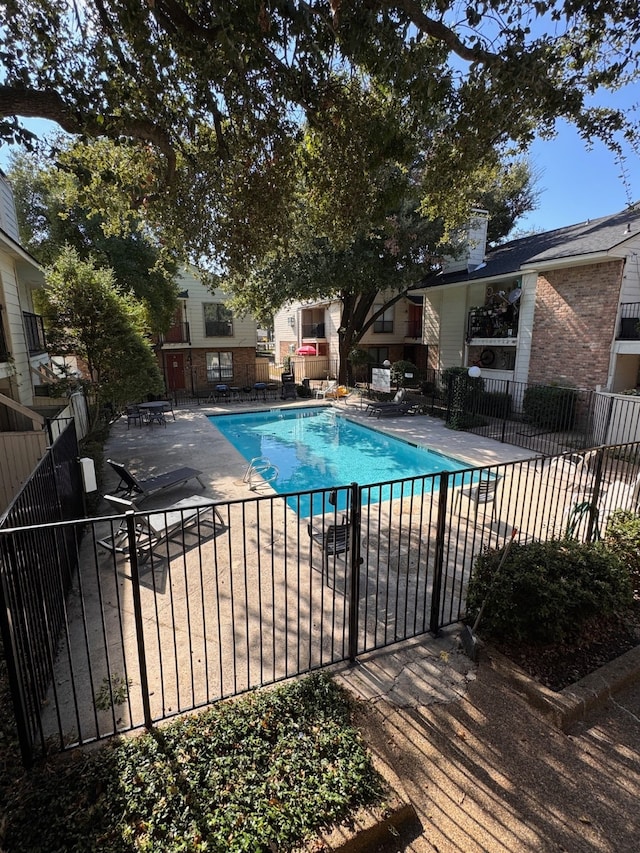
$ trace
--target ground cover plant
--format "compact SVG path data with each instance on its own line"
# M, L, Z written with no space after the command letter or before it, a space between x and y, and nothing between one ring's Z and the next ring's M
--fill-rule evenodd
M630 567L620 556L622 549L618 544L618 553L602 542L588 544L569 539L547 541L514 545L497 575L502 549L486 551L477 558L467 597L467 615L472 624L484 600L487 600L477 632L540 682L554 690L560 690L640 643L640 600L633 595Z
M314 674L294 683L219 704L202 713L139 736L114 742L100 749L56 758L24 774L7 795L5 827L0 832L0 849L25 853L69 853L99 850L103 853L138 851L169 853L288 850L321 828L343 820L360 806L382 800L383 784L373 768L365 746L350 720L350 706L346 694L324 675Z

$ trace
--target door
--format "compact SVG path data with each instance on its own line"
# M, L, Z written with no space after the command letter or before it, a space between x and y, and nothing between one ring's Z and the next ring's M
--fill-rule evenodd
M166 353L166 373L168 390L173 391L185 389L184 353Z

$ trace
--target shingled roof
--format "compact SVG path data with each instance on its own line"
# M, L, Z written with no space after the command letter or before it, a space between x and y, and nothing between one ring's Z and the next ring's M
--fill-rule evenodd
M488 277L516 274L526 265L607 252L640 233L640 205L635 205L619 213L510 241L488 252L485 264L468 273L462 271L446 272L425 282L425 286L438 286L449 283L480 280Z

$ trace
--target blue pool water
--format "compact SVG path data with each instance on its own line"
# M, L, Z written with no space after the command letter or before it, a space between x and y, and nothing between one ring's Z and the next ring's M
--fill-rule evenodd
M279 477L270 485L280 494L326 488L346 486L353 482L366 485L447 471L459 471L468 467L466 463L431 450L419 447L348 420L334 410L324 407L268 411L233 415L208 416L211 421L248 462L255 457L265 456L279 469ZM372 489L367 497L371 503L390 498L389 486L382 489ZM312 513L308 496L293 507L305 518ZM313 498L313 514L322 511L321 498L317 494ZM339 492L338 509L345 509L346 491ZM431 479L416 483L418 490L431 489Z

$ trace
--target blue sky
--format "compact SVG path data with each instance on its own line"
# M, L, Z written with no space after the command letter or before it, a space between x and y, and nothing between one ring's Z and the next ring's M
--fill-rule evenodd
M594 143L590 151L573 127L564 122L557 124L558 136L550 141L536 140L528 155L533 169L542 173L537 185L540 192L538 208L520 221L518 225L519 230L540 229L545 231L622 211L630 203L640 201L640 156L625 146L623 163L617 162L616 157L601 143ZM640 101L640 85L630 85L616 94L601 92L593 104L621 107L631 120L638 120L638 105Z

